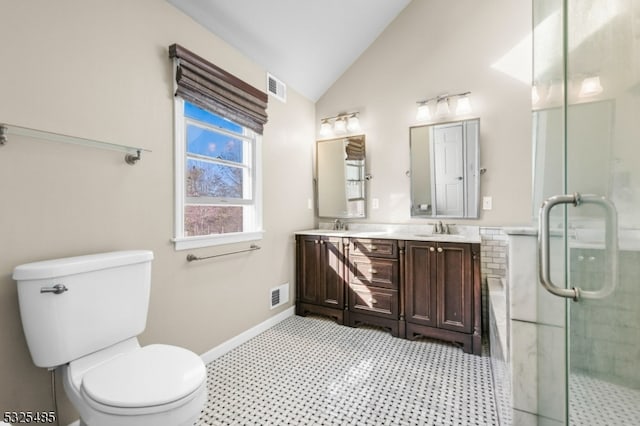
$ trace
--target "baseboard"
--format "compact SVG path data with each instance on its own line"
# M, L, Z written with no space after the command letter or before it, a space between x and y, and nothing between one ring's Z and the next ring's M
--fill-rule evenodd
M228 340L201 355L202 360L206 363L208 363L214 360L240 345L277 324L278 323L294 315L295 311L295 306L291 306L291 307L280 313Z

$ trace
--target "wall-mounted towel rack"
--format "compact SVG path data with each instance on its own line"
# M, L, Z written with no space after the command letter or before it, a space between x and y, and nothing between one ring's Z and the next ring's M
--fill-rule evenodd
M90 146L98 148L125 152L125 162L133 166L137 161L141 159L141 152L151 152L150 150L141 148L122 145L94 140L40 130L14 125L0 123L0 146L5 145L8 141L8 135L24 136L42 139L52 141Z
M252 243L248 249L230 252L214 255L203 257L199 257L195 255L189 254L185 257L188 262L204 260L234 254L253 251L261 249L261 247L257 245L253 244Z

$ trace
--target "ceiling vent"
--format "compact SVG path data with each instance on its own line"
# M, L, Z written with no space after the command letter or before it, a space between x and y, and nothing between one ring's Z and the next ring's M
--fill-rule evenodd
M286 91L287 89L285 84L281 81L269 73L267 73L267 89L268 93L272 95L281 101L286 103Z

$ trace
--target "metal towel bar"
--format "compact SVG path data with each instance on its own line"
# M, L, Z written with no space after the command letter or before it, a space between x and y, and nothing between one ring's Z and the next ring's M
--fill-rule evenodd
M240 253L253 251L261 249L261 247L257 245L253 244L251 244L249 248L249 249L242 250L225 253L214 255L203 257L199 257L195 255L191 254L187 255L186 259L188 262L204 260L219 257Z

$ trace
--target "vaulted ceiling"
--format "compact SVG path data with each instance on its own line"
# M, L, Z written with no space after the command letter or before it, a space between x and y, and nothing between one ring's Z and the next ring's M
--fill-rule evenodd
M318 100L326 91L384 30L412 0L206 0L166 0L234 47L286 84L312 101Z

